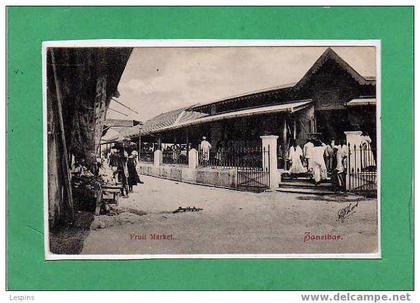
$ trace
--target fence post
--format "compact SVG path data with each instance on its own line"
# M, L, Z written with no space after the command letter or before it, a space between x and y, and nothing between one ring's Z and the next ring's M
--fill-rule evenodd
M277 142L278 136L274 135L269 135L267 136L261 136L262 142L262 160L263 170L265 171L269 170L270 182L270 189L274 189L278 188L279 184L279 175L277 167Z
M161 166L163 162L163 155L161 150L159 149L155 151L154 152L154 166Z
M195 149L193 148L189 150L188 155L188 164L190 169L196 169L198 166L198 151Z

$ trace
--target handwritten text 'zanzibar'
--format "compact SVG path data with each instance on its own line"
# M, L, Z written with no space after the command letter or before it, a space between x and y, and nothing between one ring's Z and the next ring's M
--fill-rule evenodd
M329 234L317 235L313 234L310 232L305 232L304 235L304 242L311 241L334 241L343 240L343 238L341 235Z

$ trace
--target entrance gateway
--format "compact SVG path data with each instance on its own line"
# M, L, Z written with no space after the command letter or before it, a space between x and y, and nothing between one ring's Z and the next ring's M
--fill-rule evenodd
M260 192L270 188L270 151L269 146L261 146L255 150L254 148L254 153L248 155L249 158L244 161L237 169L237 188L241 190L247 190Z
M237 173L237 185L239 189L244 189L260 191L267 189L274 189L278 188L279 182L279 176L277 166L277 142L278 136L272 135L261 136L262 143L260 148L256 149L256 153L252 158L251 162L245 163L238 168ZM258 159L256 161L252 159Z

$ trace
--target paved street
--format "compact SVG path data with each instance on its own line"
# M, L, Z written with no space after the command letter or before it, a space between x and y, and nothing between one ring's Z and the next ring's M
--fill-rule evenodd
M245 192L188 184L145 176L141 176L145 184L136 187L128 199L121 198L119 207L121 214L114 216L101 215L95 218L88 236L85 241L82 254L255 254L302 253L368 253L377 251L377 199L366 199L355 196L313 195L273 192L255 193ZM338 219L338 211L351 204L353 209L342 221ZM179 206L203 208L196 212L173 213Z

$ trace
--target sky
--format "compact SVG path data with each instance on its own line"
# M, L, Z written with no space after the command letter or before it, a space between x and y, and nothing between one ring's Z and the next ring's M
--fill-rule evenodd
M146 121L161 113L196 104L206 104L240 94L277 87L297 82L324 52L327 47L218 47L146 48L134 48L121 79L118 88L120 95L118 101L135 110L139 115L127 109L112 100L109 108L122 112L127 116L108 110L107 118L132 119ZM333 47L333 50L363 76L376 76L375 47Z

